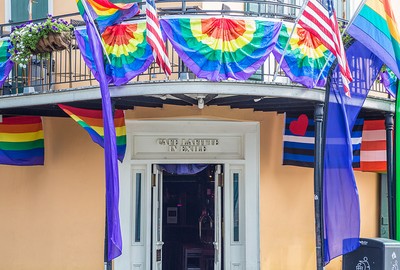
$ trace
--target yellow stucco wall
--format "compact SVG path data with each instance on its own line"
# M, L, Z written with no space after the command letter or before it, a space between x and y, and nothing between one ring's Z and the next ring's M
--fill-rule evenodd
M27 269L37 270L48 269L60 269L89 270L102 269L104 232L104 185L103 152L76 123L67 118L44 118L46 162L44 167L22 167L0 166L0 229L1 233L0 250L0 269L16 270ZM222 107L207 107L203 111L196 108L167 106L163 109L152 109L142 108L127 112L127 118L138 119L196 117L226 119L244 121L259 121L261 129L260 208L260 216L261 270L315 269L314 211L313 188L313 170L281 165L282 153L282 131L284 127L283 114L255 112L248 110L233 110ZM361 237L373 237L378 235L379 207L379 181L376 174L368 173L355 173L360 194L362 224ZM77 11L75 1L55 1L52 14L58 15ZM327 270L341 270L341 257L328 264ZM4 18L4 8L0 8L0 18ZM4 7L4 0L0 0L0 7Z
M102 268L104 227L104 190L103 157L102 149L92 142L84 130L69 118L44 118L46 161L44 167L24 167L0 166L0 208L2 240L0 244L1 264L9 270L34 269L78 269L93 270ZM179 107L167 106L163 109L141 108L126 112L126 119L179 118L212 118L245 121L259 121L261 129L261 142L260 217L261 269L272 270L303 269L315 269L315 257L313 189L313 170L281 165L282 145L283 115L234 109L223 107L207 107L203 110L193 107ZM367 237L377 236L379 215L379 183L376 174L356 173L361 198L362 236ZM340 258L325 268L329 270L340 269Z
M104 204L103 155L101 148L89 141L79 126L70 119L46 118L44 122L45 138L45 166L31 167L17 167L0 165L0 214L1 218L0 227L1 234L0 249L1 258L0 269L28 270L59 269L78 269L87 270L103 269Z
M0 23L5 23L5 0L0 0Z

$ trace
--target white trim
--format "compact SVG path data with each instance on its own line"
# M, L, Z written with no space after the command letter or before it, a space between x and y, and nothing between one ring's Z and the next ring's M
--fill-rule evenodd
M4 23L9 23L9 21L11 18L11 0L5 0L5 16Z
M146 166L131 166L130 192L136 195L137 193L136 186L137 188L136 179L137 174L141 174L141 188L140 192L141 198L140 211L142 214L146 210L144 207L145 191L144 193L145 188L146 174ZM131 232L131 246L143 246L144 242L143 240L145 237L143 233L145 224L143 221L144 219L140 217L140 241L136 242L135 240L136 226L136 200L132 200L136 196L130 196L130 207L131 219L130 217L131 222L130 226Z
M52 14L53 16L54 10L53 0L48 0L48 14Z
M127 149L124 162L120 166L120 183L121 187L120 210L121 223L122 227L123 249L122 255L115 260L115 269L119 270L130 269L137 265L138 269L150 270L150 234L151 230L143 231L143 247L129 245L132 235L131 225L133 221L132 216L131 201L132 197L131 190L132 168L144 168L147 175L146 180L141 184L145 191L146 195L151 194L151 168L153 164L183 164L194 163L217 164L223 165L225 178L223 207L225 218L231 219L232 214L230 210L231 206L228 193L232 188L229 182L229 173L231 169L241 171L240 181L246 179L246 186L242 182L239 200L245 202L240 208L239 213L241 222L246 221L240 225L240 243L232 243L230 234L224 236L224 248L225 268L232 266L250 270L260 269L259 193L260 165L259 161L260 155L260 128L258 122L238 122L230 121L194 120L188 121L187 119L179 120L126 120L127 134ZM137 160L132 158L133 142L133 136L146 134L163 136L193 134L194 131L198 135L241 134L245 139L241 142L244 146L244 159L227 159L223 156L211 158L201 156L197 159L190 159L169 157L165 158ZM142 213L144 229L151 228L151 221L150 210ZM141 206L148 210L151 203L150 196L145 196L142 201L145 205ZM231 227L225 219L223 231Z
M315 101L324 102L325 90L319 89L306 89L300 86L273 84L267 83L257 83L237 81L210 82L202 80L185 81L173 80L168 81L158 81L131 83L117 87L112 85L109 90L111 97L122 97L148 95L187 94L208 94L231 95L252 95L274 97L291 98L295 97L302 100ZM53 92L38 94L26 95L16 94L18 95L2 96L0 99L0 109L61 103L101 99L101 94L98 86L86 86L85 87L66 89ZM395 112L395 103L392 101L368 96L362 108L391 112Z

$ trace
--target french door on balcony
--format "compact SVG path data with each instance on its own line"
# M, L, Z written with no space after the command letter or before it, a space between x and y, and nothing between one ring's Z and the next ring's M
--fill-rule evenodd
M11 13L10 11L10 15L9 22L16 22L27 21L31 19L33 20L42 18L46 18L49 11L49 0L11 0L9 2Z

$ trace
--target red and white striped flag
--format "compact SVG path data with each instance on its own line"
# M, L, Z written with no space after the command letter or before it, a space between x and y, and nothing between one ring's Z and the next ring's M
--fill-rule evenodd
M328 48L337 58L340 69L345 94L350 97L350 93L349 84L352 80L351 72L348 65L346 56L341 36L339 29L335 9L334 11L332 0L322 0L321 3L316 0L309 0L304 10L299 19L299 24L305 29L318 38L324 46Z
M146 0L146 17L147 37L147 41L153 49L153 54L155 59L157 63L166 75L171 75L171 68L168 56L167 55L165 44L161 34L161 31L154 0Z
M384 172L387 170L387 166L386 159L387 161L386 144L386 133L384 120L365 120L362 135L362 139L360 155L360 171L379 172Z

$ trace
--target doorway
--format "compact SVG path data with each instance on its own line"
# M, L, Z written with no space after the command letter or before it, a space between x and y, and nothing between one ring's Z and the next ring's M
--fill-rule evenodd
M169 164L167 165L157 165L158 169L162 171L162 182L157 188L163 196L153 191L153 228L161 227L155 223L161 222L162 235L160 244L160 234L156 231L153 239L154 265L153 269L160 269L159 253L162 253L162 270L207 270L222 269L222 245L223 239L221 231L223 220L223 214L221 203L223 199L222 184L222 166L213 164ZM156 203L157 199L161 199L162 203ZM161 221L157 213L162 213ZM161 209L156 209L159 204Z
M125 160L120 166L121 195L120 200L121 228L124 243L122 255L115 260L115 269L150 270L181 269L204 269L213 263L213 270L228 269L240 269L253 270L259 269L259 124L251 122L211 121L188 121L184 120L170 121L155 120L147 121L129 120L127 124L127 151ZM204 171L185 176L169 172L162 168L163 164L175 165L180 164L204 164L208 166ZM190 142L209 142L202 152L185 151ZM199 232L199 220L204 208L204 216L210 215L210 219L204 217L201 229L202 234L200 239ZM194 203L186 199L185 205L178 201L184 202L184 195L197 198ZM200 180L211 176L215 178L208 181ZM184 215L182 207L186 207L186 217ZM214 234L212 244L208 238ZM220 171L219 175L215 177L216 171ZM211 229L211 218L214 224Z

